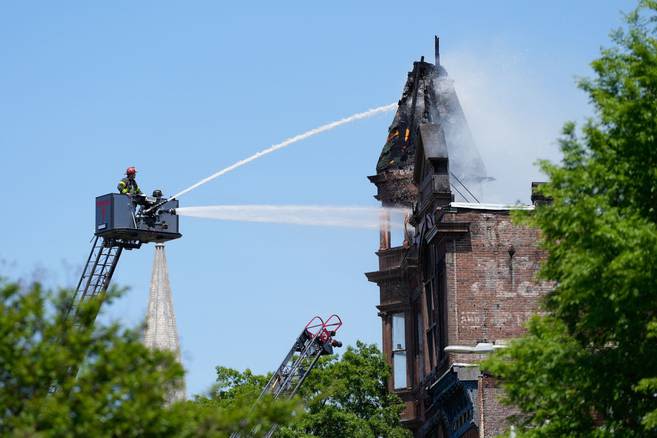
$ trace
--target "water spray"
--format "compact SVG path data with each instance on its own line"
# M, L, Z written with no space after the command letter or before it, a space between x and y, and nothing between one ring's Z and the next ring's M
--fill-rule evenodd
M397 108L398 103L394 103L374 108L364 112L354 114L336 121L326 124L289 138L268 148L254 154L227 167L203 179L170 197L168 200L178 199L185 194L215 179L264 156L303 140L351 122L371 117L378 114L388 112ZM154 205L143 212L146 214L151 214L164 204L164 202Z
M203 179L174 195L172 198L177 199L181 196L198 187L257 159L293 144L321 133L328 131L345 124L355 121L368 118L380 113L391 111L397 108L397 103L393 103L375 108L323 125L287 139L266 149L256 153L221 170Z
M178 199L183 195L215 179L264 156L303 140L351 122L371 117L378 114L388 112L397 108L397 103L390 104L374 108L367 111L355 114L310 130L298 135L289 138L268 148L254 154L227 167L203 179L170 197L169 200ZM155 205L145 212L149 213L162 205Z
M170 210L168 212L180 216L232 221L270 223L354 228L377 229L380 225L381 212L390 213L392 220L389 224L394 228L401 229L405 226L404 219L411 211L403 208L391 208L352 206L262 205L215 205L213 206L183 207Z

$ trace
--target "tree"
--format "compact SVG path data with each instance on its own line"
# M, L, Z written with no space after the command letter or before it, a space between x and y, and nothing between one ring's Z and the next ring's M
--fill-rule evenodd
M400 399L387 391L386 381L390 370L377 347L358 342L356 347L348 347L341 357L333 356L322 357L301 387L299 394L304 406L304 413L300 415L288 426L279 429L277 436L284 437L407 437L411 434L400 425L400 414L404 407ZM217 384L208 397L198 400L205 403L215 403L221 406L229 406L237 401L241 404L247 404L256 398L261 389L267 381L269 377L254 375L249 369L242 373L223 367L217 367Z
M529 322L527 335L484 363L484 369L502 379L506 392L506 401L519 407L521 413L514 419L522 436L656 436L657 426L657 1L644 1L626 17L627 28L613 33L614 47L603 50L600 57L591 64L596 75L578 84L588 94L596 115L578 133L573 123L566 124L560 141L563 158L561 164L539 163L550 179L542 188L542 193L552 199L551 204L538 207L532 215L519 215L520 220L539 228L542 233L542 244L548 254L540 274L543 280L554 282L555 286L543 303L544 316L536 316Z
M37 283L26 286L0 279L0 435L40 437L51 436L182 436L227 436L233 431L248 432L258 425L268 428L272 423L287 423L294 412L290 403L272 403L261 405L251 416L246 409L232 408L219 409L192 402L167 403L167 395L181 384L184 372L170 352L148 350L141 342L141 330L125 330L117 324L92 323L101 301L92 300L79 307L77 319L66 318L66 306L70 291L63 290L56 294L46 291ZM109 305L121 292L113 288L105 297L104 306Z
M80 324L73 324L73 318L65 318L66 294L63 290L56 297L46 291L37 283L24 287L17 283L2 282L0 288L0 435L49 436L134 436L144 434L168 434L177 428L178 417L166 417L165 397L167 393L181 383L183 370L168 353L147 350L140 342L137 331L122 330L118 325L96 325L95 329L89 324L98 307L98 301L80 307ZM116 296L116 291L111 291L108 302Z
M190 402L190 408L196 411L194 429L198 432L198 436L222 436L235 432L251 438L264 436L274 425L279 426L289 424L293 418L302 414L298 400L274 400L269 397L264 397L256 403L262 387L267 383L268 377L253 374L248 368L244 373L225 367L217 366L217 380L210 392L210 396L197 396L194 402Z

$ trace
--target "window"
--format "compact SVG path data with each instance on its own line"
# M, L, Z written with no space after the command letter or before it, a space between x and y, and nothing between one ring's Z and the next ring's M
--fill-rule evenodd
M407 387L407 371L406 352L405 329L405 317L404 313L392 314L392 339L393 369L393 383L394 389L403 389Z

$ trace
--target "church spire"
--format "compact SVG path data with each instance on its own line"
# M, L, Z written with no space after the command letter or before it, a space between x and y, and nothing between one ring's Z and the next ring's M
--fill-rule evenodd
M165 251L164 243L156 243L146 321L147 325L144 335L144 345L150 348L171 351L179 362L181 361L180 346L172 298L172 293L168 275L168 268ZM186 398L184 385L181 389L169 395L169 402L178 401Z

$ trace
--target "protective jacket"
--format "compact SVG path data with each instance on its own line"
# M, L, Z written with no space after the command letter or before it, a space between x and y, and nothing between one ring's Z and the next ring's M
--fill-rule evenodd
M126 177L119 182L117 186L119 193L123 194L134 195L142 194L135 179L130 178Z

